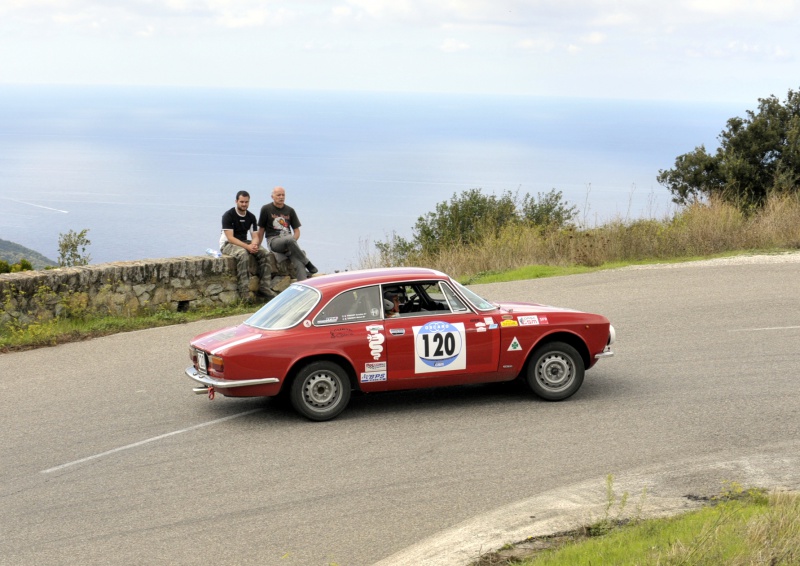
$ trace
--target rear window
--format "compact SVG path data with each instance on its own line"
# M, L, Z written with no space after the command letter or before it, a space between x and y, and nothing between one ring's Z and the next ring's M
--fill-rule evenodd
M370 286L346 291L338 295L320 310L314 320L314 325L339 324L353 322L373 321L381 318L380 292L377 286Z

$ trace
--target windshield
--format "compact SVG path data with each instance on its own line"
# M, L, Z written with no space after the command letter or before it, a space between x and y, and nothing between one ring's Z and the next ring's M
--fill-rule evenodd
M454 280L451 280L457 288L478 310L494 310L496 306Z
M320 296L319 292L315 289L301 285L293 284L285 290L246 320L245 324L266 330L276 330L288 328L297 324L305 318L318 301Z
M445 282L441 282L441 288L443 295L446 299L450 306L450 309L454 312L463 312L468 311L468 308L450 287Z

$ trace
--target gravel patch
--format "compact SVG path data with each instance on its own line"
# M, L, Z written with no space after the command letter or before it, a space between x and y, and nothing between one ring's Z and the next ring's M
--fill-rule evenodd
M618 269L623 270L662 269L676 269L690 267L759 264L800 263L800 251L765 254L744 255L704 260L690 261L678 263L668 263L628 266Z

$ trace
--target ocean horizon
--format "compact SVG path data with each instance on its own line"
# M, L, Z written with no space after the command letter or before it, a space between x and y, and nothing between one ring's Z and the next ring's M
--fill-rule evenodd
M409 238L417 219L462 191L478 188L487 194L562 192L565 201L578 206L580 222L591 226L619 218L663 217L675 210L669 192L655 181L659 170L672 168L676 157L701 145L712 151L729 117L744 116L747 108L735 104L547 98L543 97L161 88L0 86L0 236L57 260L59 234L88 228L92 263L197 255L217 246L222 212L233 206L237 190L248 190L255 216L276 185L283 186L303 225L300 243L322 272L356 268L360 256L393 233Z

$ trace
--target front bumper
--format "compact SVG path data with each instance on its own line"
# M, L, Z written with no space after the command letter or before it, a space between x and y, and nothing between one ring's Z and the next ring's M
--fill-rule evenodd
M279 379L274 377L268 378L245 380L228 380L216 378L198 372L194 366L190 366L186 368L185 373L189 378L205 386L205 388L212 387L216 389L225 389L251 386L280 383Z
M609 336L607 342L607 344L604 349L603 352L599 353L594 356L596 360L613 357L615 355L611 349L611 345L615 343L616 339L616 333L615 329L613 325L609 325Z
M615 352L611 351L607 346L606 348L603 352L599 353L594 356L596 360L613 357Z

